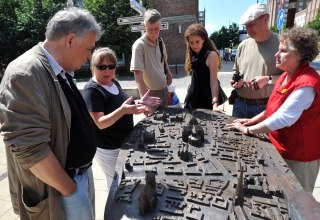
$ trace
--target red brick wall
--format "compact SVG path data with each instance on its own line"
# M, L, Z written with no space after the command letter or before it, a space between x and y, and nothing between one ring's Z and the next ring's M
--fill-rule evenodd
M168 57L169 65L178 64L184 64L185 60L185 56L186 46L184 39L184 33L186 29L191 23L176 23L170 24L169 22L169 30L162 30L159 35L164 39L168 53ZM152 7L156 9L160 12L162 17L170 17L177 16L190 15L194 16L198 19L198 0L151 0ZM181 33L179 33L179 25L181 25Z

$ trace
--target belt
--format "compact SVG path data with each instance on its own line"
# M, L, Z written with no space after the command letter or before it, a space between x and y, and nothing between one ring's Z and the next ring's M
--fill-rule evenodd
M73 178L77 175L81 175L83 174L91 167L92 163L90 163L88 164L78 168L70 168L66 170L67 174L72 178Z
M249 99L238 96L237 98L241 101L247 104L252 105L266 105L268 101L269 98L259 99Z

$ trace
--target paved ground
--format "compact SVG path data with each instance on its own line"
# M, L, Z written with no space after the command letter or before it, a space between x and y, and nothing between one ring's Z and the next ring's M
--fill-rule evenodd
M9 194L7 172L6 166L5 147L2 140L2 137L0 137L0 202L0 220L12 220L19 219L19 217L13 213ZM96 197L96 219L98 220L103 219L106 196L104 174L94 160L93 165L93 170L95 183ZM172 71L174 79L173 82L176 88L176 92L178 96L180 101L183 102L186 92L187 87L190 83L190 77L185 75L182 65L177 68L177 75L174 67L172 67ZM232 89L229 82L231 75L232 62L227 63L223 63L223 68L218 77L225 92L229 96ZM119 78L120 83L123 88L131 87L129 88L135 87L135 83L133 77L127 77L125 78ZM318 174L318 177L316 187L313 193L316 199L320 202L320 178ZM232 110L232 106L225 103L224 108L226 114L231 115ZM141 116L135 117L135 123L143 117ZM84 85L81 83L77 83L78 87L82 87Z

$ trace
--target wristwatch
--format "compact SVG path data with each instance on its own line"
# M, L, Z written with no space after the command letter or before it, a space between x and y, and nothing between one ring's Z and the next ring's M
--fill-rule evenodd
M269 75L269 79L267 84L270 85L272 84L272 77L273 76Z

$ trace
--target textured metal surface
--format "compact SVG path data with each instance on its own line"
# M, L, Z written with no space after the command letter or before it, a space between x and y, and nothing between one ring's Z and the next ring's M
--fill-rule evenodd
M163 21L169 22L170 24L179 23L187 23L196 22L196 17L192 15L185 15L183 16L179 16L167 17L163 17L162 20Z
M213 113L207 110L198 110L191 113L183 109L168 109L157 113L153 117L145 119L138 123L125 142L117 163L118 176L113 183L106 206L105 219L244 219L304 219L290 215L290 208L296 204L294 200L288 201L285 191L293 198L294 192L305 194L301 186L274 147L267 140L264 136L247 136L235 131L226 130L225 124L232 119L225 115ZM148 211L143 215L139 213L139 200L140 194L144 189L146 172L155 172L157 197L156 208Z

